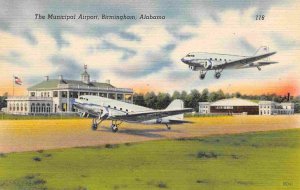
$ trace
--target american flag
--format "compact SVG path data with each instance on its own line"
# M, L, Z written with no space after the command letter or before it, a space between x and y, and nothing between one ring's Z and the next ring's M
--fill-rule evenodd
M15 84L22 85L22 81L19 77L15 76L14 75L14 80Z

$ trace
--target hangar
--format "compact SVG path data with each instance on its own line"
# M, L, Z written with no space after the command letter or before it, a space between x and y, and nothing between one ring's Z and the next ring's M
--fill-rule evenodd
M230 99L225 99L219 100L215 102L199 102L199 114L220 114L225 115L223 114L230 115L238 114L253 115L273 115L290 114L294 114L294 104L290 102L276 103L278 102L268 101L260 101L257 103L253 101L237 98L228 98Z

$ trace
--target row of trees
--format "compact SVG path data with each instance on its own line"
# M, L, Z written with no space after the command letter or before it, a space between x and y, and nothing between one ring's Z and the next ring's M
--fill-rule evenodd
M1 108L6 107L7 107L7 103L6 98L8 97L8 93L4 93L3 96L0 96L0 111L1 109Z
M139 105L144 106L155 109L163 109L167 107L174 99L180 99L184 101L185 107L194 108L195 111L198 111L199 107L198 106L198 102L213 102L221 99L234 97L247 99L256 101L265 100L279 102L283 102L288 101L288 97L284 96L280 96L275 94L249 95L238 93L240 92L232 93L225 93L221 90L210 92L206 88L201 92L195 89L188 93L185 91L174 91L172 95L168 93L161 93L163 92L158 93L150 92L144 94L138 93L133 94L133 103ZM295 97L290 97L290 99L295 105L295 112L300 113L300 96ZM0 96L0 109L7 106L6 97L7 99L7 93L4 93L3 96Z
M247 99L256 101L265 100L271 101L282 102L288 101L288 96L281 96L274 94L250 95L242 94L238 92L234 93L225 93L221 90L210 92L206 88L200 93L196 88L188 93L185 91L174 91L172 95L168 93L163 93L161 92L156 94L153 92L149 92L144 94L140 93L135 93L133 97L134 104L149 107L155 109L164 109L170 104L172 100L176 99L180 99L184 101L185 108L186 107L194 108L195 111L198 111L199 107L198 106L198 102L213 102L221 99L228 98L232 98L234 97ZM300 102L300 96L295 97L290 97L292 102L296 103L296 107L295 111L300 112L299 104Z

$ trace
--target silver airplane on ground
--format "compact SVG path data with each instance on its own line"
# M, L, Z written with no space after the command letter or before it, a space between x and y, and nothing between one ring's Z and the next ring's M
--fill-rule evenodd
M268 59L270 56L275 54L277 52L269 52L268 47L262 46L257 50L253 56L245 56L225 54L214 53L200 52L193 52L188 54L180 60L188 65L191 70L196 71L200 71L199 79L204 79L208 70L215 70L215 78L220 79L221 73L224 69L238 69L251 68L256 67L260 72L262 66L278 63Z
M112 99L96 96L87 95L83 95L73 101L72 103L79 113L81 117L92 117L92 129L96 130L101 122L105 120L112 120L111 128L113 132L118 132L118 126L123 122L137 123L150 124L164 124L169 129L171 129L169 124L177 124L186 123L188 122L183 120L183 113L193 112L193 109L189 108L185 108L182 100L177 99L171 102L167 108L163 110L155 110L148 108Z

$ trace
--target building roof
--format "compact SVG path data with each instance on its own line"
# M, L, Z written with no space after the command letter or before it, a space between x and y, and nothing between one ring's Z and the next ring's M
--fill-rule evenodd
M35 85L28 88L28 90L32 90L47 89L53 89L58 88L58 85L61 84L66 84L78 86L83 87L90 87L107 88L116 88L112 85L107 83L91 82L88 84L85 83L81 81L77 80L64 80L54 79L50 79L41 82Z
M258 104L248 100L237 98L232 98L228 99L223 99L212 103L211 106L258 106Z

